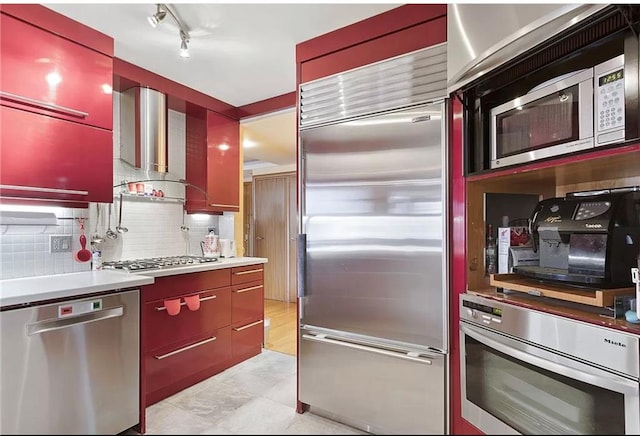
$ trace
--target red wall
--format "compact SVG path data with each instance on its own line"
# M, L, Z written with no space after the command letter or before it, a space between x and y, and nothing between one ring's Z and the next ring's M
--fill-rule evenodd
M446 4L420 4L416 5L404 5L313 39L301 43L296 46L296 62L298 66L298 85L316 79L410 52L446 41Z
M0 10L7 14L48 31L102 53L108 56L112 57L114 53L114 44L112 38L89 27L64 16L50 9L40 5L34 4L1 4Z

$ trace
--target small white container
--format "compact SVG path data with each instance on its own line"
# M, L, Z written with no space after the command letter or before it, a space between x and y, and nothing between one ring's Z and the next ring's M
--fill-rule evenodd
M92 270L102 270L103 268L102 260L100 251L94 251L92 254Z

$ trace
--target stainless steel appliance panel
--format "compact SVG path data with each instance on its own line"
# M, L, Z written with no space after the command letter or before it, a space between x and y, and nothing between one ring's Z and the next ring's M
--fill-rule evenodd
M447 367L446 355L431 353L407 352L408 350L388 350L372 347L300 329L299 375L300 401L311 405L310 411L354 426L375 434L446 434L446 420L445 407Z
M443 248L445 229L444 205L446 178L443 154L443 102L300 131L302 162L302 233L306 234L306 274L304 280L305 295L301 299L301 324L305 324L393 341L446 350L446 279Z
M117 434L139 423L139 290L0 312L2 362L0 370L2 384L0 433L5 434ZM66 316L65 311L71 304L86 309L85 313Z
M637 434L640 429L640 400L638 338L634 335L623 333L477 296L465 294L461 296L460 345L462 417L487 434Z

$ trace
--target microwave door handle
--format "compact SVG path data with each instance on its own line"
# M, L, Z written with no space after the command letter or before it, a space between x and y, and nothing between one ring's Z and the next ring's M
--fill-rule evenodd
M516 348L520 344L519 342L505 337L479 331L479 329L469 326L461 324L460 329L463 333L482 343L487 346L507 355L533 365L547 370L554 373L560 374L575 380L625 394L631 394L637 396L640 391L639 383L614 376L607 372L595 369L599 373L586 372L572 368L526 352ZM558 355L558 360L568 360ZM487 336L487 333L493 337Z

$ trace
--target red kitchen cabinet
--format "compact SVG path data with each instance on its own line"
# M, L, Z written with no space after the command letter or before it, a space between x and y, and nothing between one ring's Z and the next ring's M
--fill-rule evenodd
M262 264L231 268L231 278L233 286L232 295L232 352L234 364L242 361L261 353L264 337L264 288L263 275L264 269Z
M154 284L142 287L141 336L141 410L152 404L178 392L183 389L218 373L229 367L261 352L263 336L263 318L264 308L262 275L263 265L255 265L167 276L156 278ZM175 315L169 315L164 301L179 299L180 311ZM185 299L197 295L201 304L197 310L190 310Z
M67 121L5 106L0 106L0 195L8 197L34 197L38 198L82 202L112 202L112 161L113 157L112 132L106 130Z
M169 344L178 343L203 334L207 332L212 332L231 323L231 291L229 287L188 294L181 297L174 297L180 299L181 311L176 315L170 315L165 307L163 300L145 304L146 318L152 334L148 335L147 348L153 350ZM199 298L199 309L190 311L184 299L194 297Z
M153 352L145 354L144 358L146 382L146 406L151 405L181 390L218 373L230 366L231 352L231 328L227 326L207 334L170 346L158 349Z
M186 167L186 180L197 188L187 188L187 213L220 213L224 211L239 212L240 194L239 122L215 112L191 108L187 109L186 132L186 146L187 150Z
M113 149L112 138L113 109L112 100L113 61L111 57L9 15L3 11L0 15L0 101L2 127L0 196L74 202L112 202ZM51 11L45 14L58 15Z
M0 14L0 51L2 58L0 65L0 85L2 104L74 122L109 130L113 130L113 102L112 98L113 66L112 58L4 14Z

